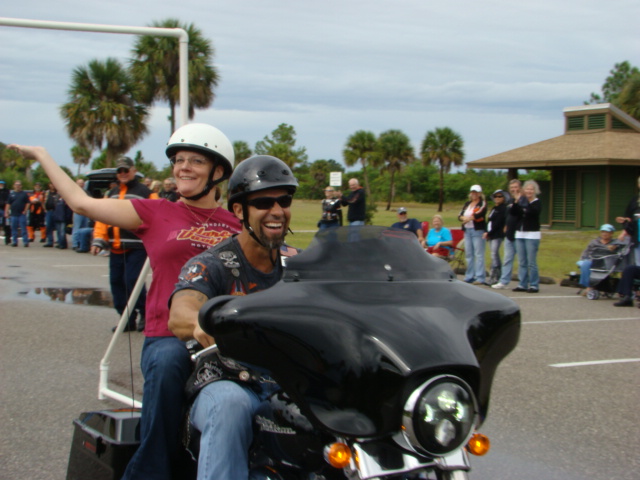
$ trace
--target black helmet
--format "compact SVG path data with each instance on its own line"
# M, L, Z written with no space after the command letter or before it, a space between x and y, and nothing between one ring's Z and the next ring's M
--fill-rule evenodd
M294 194L299 184L291 170L283 161L275 157L266 155L257 155L249 158L241 162L234 170L229 180L229 194L228 207L229 211L233 211L233 203L242 202L247 195L254 192L275 188L283 188L288 190L290 194Z

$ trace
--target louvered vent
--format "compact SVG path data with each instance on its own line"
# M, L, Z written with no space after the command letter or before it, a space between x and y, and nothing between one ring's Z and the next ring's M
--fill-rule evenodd
M567 131L571 131L582 130L584 129L584 123L585 117L583 116L577 116L573 117L568 117L567 120Z
M606 118L605 114L596 114L592 115L588 115L588 128L589 130L598 129L604 129L605 127Z

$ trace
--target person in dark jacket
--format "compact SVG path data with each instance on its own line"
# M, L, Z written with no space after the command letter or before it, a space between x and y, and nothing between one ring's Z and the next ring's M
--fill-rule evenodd
M624 229L618 239L625 242L627 235L630 239L631 245L631 250L633 253L633 258L636 265L640 265L640 177L638 177L638 195L637 195L631 199L625 210L624 216L620 217L616 217L616 222L622 224Z
M12 240L12 247L18 247L18 233L22 236L24 247L29 247L29 240L27 230L27 211L30 204L29 196L22 188L22 182L17 179L14 183L14 190L9 194L4 212L5 218L9 219L11 224Z
M58 243L56 247L60 249L68 249L68 244L66 236L68 225L72 224L73 218L73 212L62 197L58 196L54 207L53 216L53 220L55 227Z
M4 214L10 191L6 187L6 183L4 180L0 180L0 210L2 213L2 222L5 239L5 245L9 245L11 237L11 232L10 223L7 218L5 218Z
M364 225L366 217L366 199L365 190L360 186L359 181L355 178L351 178L348 183L351 191L346 198L341 198L341 204L348 207L347 219L350 225Z
M493 285L499 282L501 275L501 268L500 247L503 242L505 234L506 216L506 202L509 198L509 194L503 190L499 189L494 192L491 197L495 204L488 216L487 230L484 235L483 238L489 242L491 257L491 262L489 284Z
M512 206L519 198L521 194L521 182L516 179L512 179L509 183L509 192L511 199L506 202L506 217L503 258L501 270L501 276L499 282L493 285L492 288L497 289L506 289L511 281L513 265L516 253L515 238L515 232L519 226L520 222L520 217L513 214Z
M512 207L513 211L521 220L520 226L516 231L515 236L519 267L518 271L519 283L517 287L511 290L518 292L539 293L539 272L537 262L537 255L541 238L540 217L542 206L539 198L540 190L538 184L533 180L527 180L523 186L523 193L518 200Z
M486 231L486 215L487 211L486 204L480 185L474 185L470 188L469 199L464 205L457 219L462 222L462 227L464 232L465 259L467 264L467 268L464 279L465 282L477 285L488 285L485 280L486 276L485 269L485 252L486 242L483 236Z

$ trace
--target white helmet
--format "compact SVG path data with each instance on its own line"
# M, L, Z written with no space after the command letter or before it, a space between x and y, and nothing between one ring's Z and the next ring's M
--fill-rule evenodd
M168 142L166 150L166 154L169 159L175 156L178 151L183 150L196 151L202 153L224 167L224 173L222 179L228 178L232 171L235 158L234 150L232 144L225 134L211 125L199 123L194 123L185 125L177 129L171 136Z

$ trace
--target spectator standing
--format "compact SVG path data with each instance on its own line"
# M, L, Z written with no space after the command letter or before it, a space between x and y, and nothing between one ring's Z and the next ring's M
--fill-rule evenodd
M539 198L540 190L538 184L533 180L528 180L523 185L522 194L512 207L513 211L521 220L520 226L515 233L516 247L519 265L518 271L519 283L517 287L511 290L518 292L539 293L539 272L537 262L537 255L541 238L540 217L542 206Z
M519 198L521 194L521 182L516 179L512 179L509 183L509 192L511 198L507 201L506 212L506 219L504 243L504 252L501 270L501 277L498 283L492 285L492 288L499 289L506 289L511 281L514 261L516 253L515 233L519 226L521 221L519 216L513 213L513 205Z
M453 246L453 238L450 230L444 226L444 220L439 214L433 215L431 227L428 232L426 242L426 246L427 252L434 256L448 258L451 254L451 246Z
M638 195L631 199L625 211L624 216L620 217L616 217L616 222L622 224L624 229L620 235L618 240L625 241L627 236L630 238L631 246L633 253L633 259L636 265L640 265L640 178L639 176L637 181L638 187Z
M634 280L640 280L640 266L636 265L627 265L623 271L622 276L618 285L618 292L622 297L619 301L612 304L617 307L624 307L633 306Z
M131 231L97 221L94 228L94 237L91 248L91 254L96 255L103 250L110 250L109 260L110 286L115 309L121 316L125 310L130 295L134 288L147 257L146 251L141 239ZM121 157L116 163L118 186L108 192L107 197L113 199L148 199L151 191L144 185L139 183L136 178L137 171L132 160L127 157ZM134 308L129 314L129 319L125 331L136 331L136 317L138 317L140 332L144 328L145 318L146 286L143 286Z
M83 251L87 251L82 244L81 235L87 235L79 233L84 229L89 228L89 218L83 215L77 213L73 213L73 223L71 239L72 245L72 249L76 251L80 250ZM80 188L84 191L85 183L84 179L77 179L76 182Z
M169 313L167 301L173 290L181 268L189 259L240 231L238 220L218 203L220 192L216 185L227 179L231 171L234 159L233 146L224 134L210 125L194 123L179 128L171 137L166 148L181 197L176 203L164 200L128 199L96 199L84 194L42 147L9 146L26 158L35 158L75 210L91 218L135 232L145 242L153 271L153 278L149 289L145 335L141 358L141 368L144 379L143 404L140 422L140 443L123 476L123 480L170 480L174 478L184 478L183 472L176 469L179 452L179 433L183 418L184 387L192 368L188 351L184 343L175 337L168 328Z
M59 198L59 195L55 187L52 183L49 183L48 189L45 193L45 198L44 205L45 213L46 241L44 247L54 247L54 231L56 231L56 227L54 219L55 208Z
M398 221L391 225L392 228L397 228L410 231L414 233L417 236L420 243L423 248L425 247L425 240L423 231L421 223L417 219L413 218L408 218L408 213L406 207L399 207L397 211L397 215Z
M68 249L67 232L67 227L73 222L73 212L61 196L57 196L53 214L53 219L55 227L58 244L55 247L59 249Z
M172 202L178 201L179 196L175 189L175 181L171 176L163 181L163 186L158 194L160 198L166 199Z
M224 295L244 295L267 289L277 283L282 275L281 249L290 224L292 197L299 183L287 165L275 157L260 155L246 159L237 166L229 181L229 196L228 206L242 222L242 233L193 258L183 268L171 299L169 328L182 340L196 339L204 348L215 344L215 340L203 331L198 322L199 310L208 299ZM255 385L249 383L223 379L205 384L199 391L189 412L190 424L201 433L198 467L198 479L245 480L249 478L248 466L249 462L248 450L253 438L253 417L263 401L279 387L266 373Z
M40 183L36 182L34 185L34 189L29 198L30 202L28 224L27 229L30 243L35 241L35 231L40 230L40 243L44 243L46 239L46 230L44 206L44 199L45 195Z
M465 258L467 265L464 281L476 285L486 285L485 258L485 252L486 242L483 236L486 230L486 204L480 185L474 185L470 188L469 199L464 205L457 219L462 222L462 228L464 229L465 251Z
M366 217L366 199L365 190L360 185L358 179L353 178L348 181L350 192L345 199L343 196L341 199L341 204L348 207L347 219L350 225L364 225Z
M161 190L162 186L161 182L157 180L153 180L150 187L151 193L149 197L149 198L153 199L157 199L160 198L159 194Z
M27 222L26 215L30 204L29 195L22 190L22 182L18 180L14 182L14 190L9 194L5 208L5 218L9 218L12 236L12 246L17 248L19 233L22 237L24 247L29 247L29 241L27 227Z
M501 276L501 269L502 265L500 255L500 247L504 239L505 234L506 216L506 201L509 194L500 189L494 192L491 197L494 202L494 206L489 214L488 219L487 230L483 237L489 242L491 258L491 262L489 284L492 285L498 283Z
M5 210L10 192L6 187L6 184L4 180L0 180L0 210L2 213L2 224L5 241L5 245L9 244L11 240L11 233L9 221L5 215Z
M329 186L324 189L325 197L322 202L322 214L321 219L318 223L319 230L322 230L327 228L340 226L341 222L341 203L340 199L336 197L335 189L331 186Z

